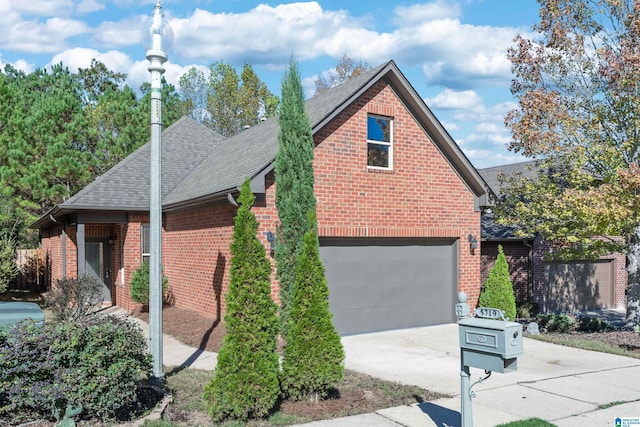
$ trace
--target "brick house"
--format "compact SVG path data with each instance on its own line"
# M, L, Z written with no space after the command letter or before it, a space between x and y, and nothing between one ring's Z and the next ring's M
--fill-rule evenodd
M318 227L322 257L331 294L330 304L338 332L345 334L453 322L457 291L466 291L471 302L478 300L480 285L480 251L471 249L467 236L480 236L480 209L487 204L487 188L484 181L392 60L306 101L316 146L314 161ZM185 117L163 131L163 270L169 281L172 299L175 305L220 321L224 313L230 261L229 247L236 208L233 202L243 181L248 177L257 200L253 210L260 224L258 235L269 251L268 235L275 232L278 219L275 204L274 161L278 146L279 124L274 117L227 139ZM105 300L129 310L135 307L130 298L129 282L136 268L143 262L148 253L149 145L145 145L65 202L41 217L32 227L39 229L48 268L49 283L63 277L90 274L103 278L105 286ZM272 295L277 302L279 293L274 264Z
M626 309L625 291L627 283L626 259L624 254L616 253L604 256L597 260L577 260L567 261L546 259L551 250L551 244L540 235L521 237L515 236L513 228L502 226L495 222L493 213L489 207L482 213L481 281L485 282L498 254L498 245L502 245L509 266L511 279L517 301L529 301L537 303L542 311L549 312L571 312L604 308L611 309ZM495 195L502 194L498 174L510 175L515 173L530 174L529 167L535 163L530 161L519 163L499 166L478 170Z

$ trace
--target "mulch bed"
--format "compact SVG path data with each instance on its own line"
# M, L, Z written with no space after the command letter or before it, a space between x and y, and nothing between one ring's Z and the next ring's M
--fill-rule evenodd
M172 305L165 305L162 310L163 332L192 347L213 352L219 352L224 337L226 333L224 323L217 320L205 317L195 312L179 308ZM149 321L149 315L148 310L138 309L131 313L131 315L147 322Z

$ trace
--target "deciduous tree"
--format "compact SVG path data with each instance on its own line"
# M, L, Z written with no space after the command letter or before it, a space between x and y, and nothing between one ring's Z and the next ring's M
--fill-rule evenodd
M261 117L270 117L274 115L278 104L278 99L268 89L266 85L257 76L250 65L245 64L240 76L231 64L220 61L211 65L208 86L207 117L205 121L207 125L221 134L228 137L237 134L246 126L251 126L257 123Z
M335 69L324 75L320 75L314 82L316 90L316 95L326 90L339 85L365 72L370 69L369 65L365 62L353 59L346 53L342 55L340 62L336 65Z
M622 251L628 255L628 321L638 323L638 291L640 284L640 186L638 162L640 151L640 2L633 0L596 0L589 2L573 0L538 0L540 4L540 22L534 25L535 34L530 37L518 36L508 54L515 75L512 85L512 92L518 100L518 106L505 119L514 136L509 148L538 160L533 177L507 180L507 200L501 204L499 213L503 223L519 224L523 233L540 232L560 249L559 254L571 254L575 257L595 257L611 251Z

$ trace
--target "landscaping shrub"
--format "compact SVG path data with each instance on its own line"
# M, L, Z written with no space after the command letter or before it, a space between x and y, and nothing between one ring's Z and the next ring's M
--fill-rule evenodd
M230 249L231 255L230 280L226 299L227 305L225 318L226 334L218 356L214 379L205 387L204 397L209 403L209 412L215 420L230 418L245 420L267 416L277 402L280 392L278 378L279 364L276 346L279 327L278 319L276 315L277 307L271 296L271 264L267 258L264 246L257 238L258 223L254 215L250 210L255 198L250 189L249 179L243 185L238 201L239 207L235 220L234 233Z
M565 314L551 314L541 313L536 316L536 321L542 331L549 332L566 333L575 330L576 326L576 321L572 317Z
M140 304L149 305L150 268L149 263L145 262L137 268L132 278L130 288L131 296L133 301ZM163 276L162 290L163 295L167 293L168 280L167 276Z
M578 330L582 332L602 332L614 329L610 323L603 319L587 316L580 316L578 323Z
M106 419L119 417L126 419L129 410L137 400L137 386L151 371L151 358L146 349L146 340L139 328L135 323L113 317L95 317L83 322L66 322L38 327L31 321L22 322L0 333L0 383L4 392L0 392L0 418L18 420L27 416L52 419L55 408L65 407L69 404L75 407L82 407L84 416Z
M285 395L295 400L311 399L315 401L326 396L332 386L342 380L344 373L343 363L345 355L340 339L333 324L333 316L329 309L329 292L319 252L319 246L315 221L315 214L311 213L309 219L309 229L304 237L296 270L295 291L290 305L289 330L282 363L281 386Z
M19 271L16 262L16 246L15 238L14 239L7 231L0 233L0 293L6 292L10 283L15 279Z
M529 301L516 301L516 319L529 319L535 317L540 311L539 304L535 302Z
M79 278L73 278L59 279L46 295L46 304L52 311L54 315L58 320L66 322L72 322L84 319L101 307L103 300L103 286L100 280L94 276L86 275Z
M479 302L480 307L496 308L504 311L505 318L515 321L516 315L516 310L515 297L509 273L508 264L501 245L497 246L499 252L495 263L491 270L480 295Z

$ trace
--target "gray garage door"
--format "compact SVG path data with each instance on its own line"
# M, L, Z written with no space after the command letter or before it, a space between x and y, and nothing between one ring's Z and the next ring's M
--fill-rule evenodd
M457 267L456 244L453 240L419 239L381 239L361 238L357 239L321 239L320 251L330 292L330 304L336 328L341 335L448 323L454 321L455 288Z
M614 290L614 260L602 260L594 262L583 261L567 262L553 262L545 263L545 290L546 310L554 312L570 312L578 310L584 310L604 308L613 308Z

